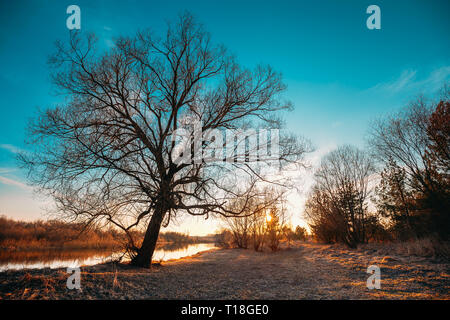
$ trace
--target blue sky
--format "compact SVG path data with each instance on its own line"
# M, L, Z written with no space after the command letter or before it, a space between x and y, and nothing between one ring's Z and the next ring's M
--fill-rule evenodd
M53 53L55 39L67 40L69 31L66 27L66 7L76 3L81 9L81 27L83 31L95 32L106 49L116 35L134 34L140 28L153 28L156 32L165 30L165 22L184 10L192 12L212 35L213 41L224 44L243 65L251 67L259 63L267 63L283 73L288 89L285 96L294 102L295 110L286 117L288 128L311 139L319 151L329 150L338 145L348 143L363 146L369 120L397 109L421 93L434 95L444 81L450 80L450 36L450 1L381 1L377 0L365 1L348 0L344 1L262 1L248 0L194 1L21 1L0 1L0 86L1 90L0 111L0 214L23 219L36 219L42 212L38 195L34 197L14 159L15 151L24 148L24 129L29 118L34 115L38 107L45 108L62 98L52 94L46 62L49 54ZM373 3L381 8L381 30L369 30L366 26L366 8Z

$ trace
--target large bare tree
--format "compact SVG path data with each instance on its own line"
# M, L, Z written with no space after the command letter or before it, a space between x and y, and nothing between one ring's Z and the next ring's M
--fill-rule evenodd
M59 215L87 224L113 224L128 235L132 264L145 267L151 266L151 260L161 226L165 226L180 213L195 215L241 215L252 200L264 196L258 192L260 183L283 184L282 175L274 176L268 181L261 168L264 157L251 157L246 139L241 156L235 153L233 161L222 161L221 154L214 154L219 161L199 161L197 155L188 157L188 161L177 162L173 155L179 145L174 137L178 129L201 122L201 131L233 129L264 128L281 129L282 122L275 113L291 108L291 103L282 99L281 95L285 88L281 76L269 66L259 66L252 70L241 67L223 47L212 45L209 34L188 14L182 14L176 22L169 24L165 36L158 38L149 31L141 31L136 36L116 38L114 48L103 50L97 46L95 36L72 33L68 46L57 42L57 52L50 60L54 84L66 101L60 105L43 111L30 125L29 141L32 152L22 155L22 161L29 170L30 181L54 198ZM299 163L310 145L290 135L279 134L280 153L273 161L280 167L290 163ZM179 154L185 156L190 149L204 151L215 141L221 143L218 137L202 137L199 144L194 138ZM230 210L228 204L230 198L242 198L241 207ZM136 228L142 228L146 233L141 244L133 236ZM260 206L271 205L259 200Z

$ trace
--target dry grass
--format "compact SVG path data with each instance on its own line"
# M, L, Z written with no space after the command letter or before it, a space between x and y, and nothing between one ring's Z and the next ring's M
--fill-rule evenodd
M8 271L0 274L0 297L7 299L23 299L31 296L37 299L231 299L450 299L450 273L448 260L435 260L426 257L406 256L392 253L385 255L383 246L372 244L351 250L339 245L302 244L296 243L292 248L273 253L239 249L223 249L206 252L187 258L163 263L149 270L136 268L126 265L106 264L82 268L81 291L68 290L65 282L68 276L64 270L52 270ZM381 290L366 289L367 267L372 264L377 264L381 269ZM24 280L24 275L28 272L32 277L28 280ZM44 278L54 280L47 283L43 282ZM30 289L24 294L25 289Z
M406 241L379 243L371 243L358 246L365 250L376 250L379 254L390 255L396 255L408 257L424 257L432 259L450 259L450 243L439 241L433 238L425 238L421 239Z
M101 230L98 228L92 228L85 230L83 224L73 223L66 223L59 221L36 221L32 222L18 221L10 219L0 216L0 249L4 250L15 251L37 250L53 248L76 249L101 249L117 247L120 244L121 236L116 230Z
M450 247L449 243L440 242L435 239L431 238L421 239L412 241L397 243L393 244L393 249L397 254L410 256L411 255L426 257L432 257L436 258L440 257L445 258L450 258Z
M86 229L84 225L80 223L68 223L56 220L27 222L9 219L0 215L0 250L7 251L32 251L53 249L55 248L68 250L91 249L122 249L127 239L125 235L116 229L109 229L93 227ZM177 232L166 232L160 233L158 241L160 243L185 244L194 243L211 239L202 239ZM135 240L138 245L143 238L143 232L134 231Z

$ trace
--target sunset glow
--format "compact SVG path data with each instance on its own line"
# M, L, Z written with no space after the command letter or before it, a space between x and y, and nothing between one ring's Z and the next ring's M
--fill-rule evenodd
M30 300L46 300L42 314L49 315L48 301L145 301L128 307L121 303L101 303L98 316L78 307L79 317L106 317L106 311L129 318L141 307L145 318L190 319L280 319L306 315L305 305L312 307L311 314L320 314L323 302L342 299L343 314L360 301L386 300L450 300L450 53L450 0L367 1L217 0L122 1L81 0L75 1L0 1L0 49L2 98L0 130L0 314L20 312Z

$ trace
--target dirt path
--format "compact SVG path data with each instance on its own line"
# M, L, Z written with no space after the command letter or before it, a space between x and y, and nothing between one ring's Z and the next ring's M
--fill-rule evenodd
M416 257L386 256L383 251L366 248L351 250L338 246L311 244L299 244L292 248L273 253L268 252L260 253L249 250L234 249L209 251L191 257L165 263L150 270L132 268L125 265L116 266L109 264L82 268L81 291L66 289L66 280L68 275L64 269L50 270L7 271L0 274L0 298L7 299L177 299L450 299L450 265L448 261L439 261ZM381 270L381 290L366 289L367 267L372 264L378 265Z

